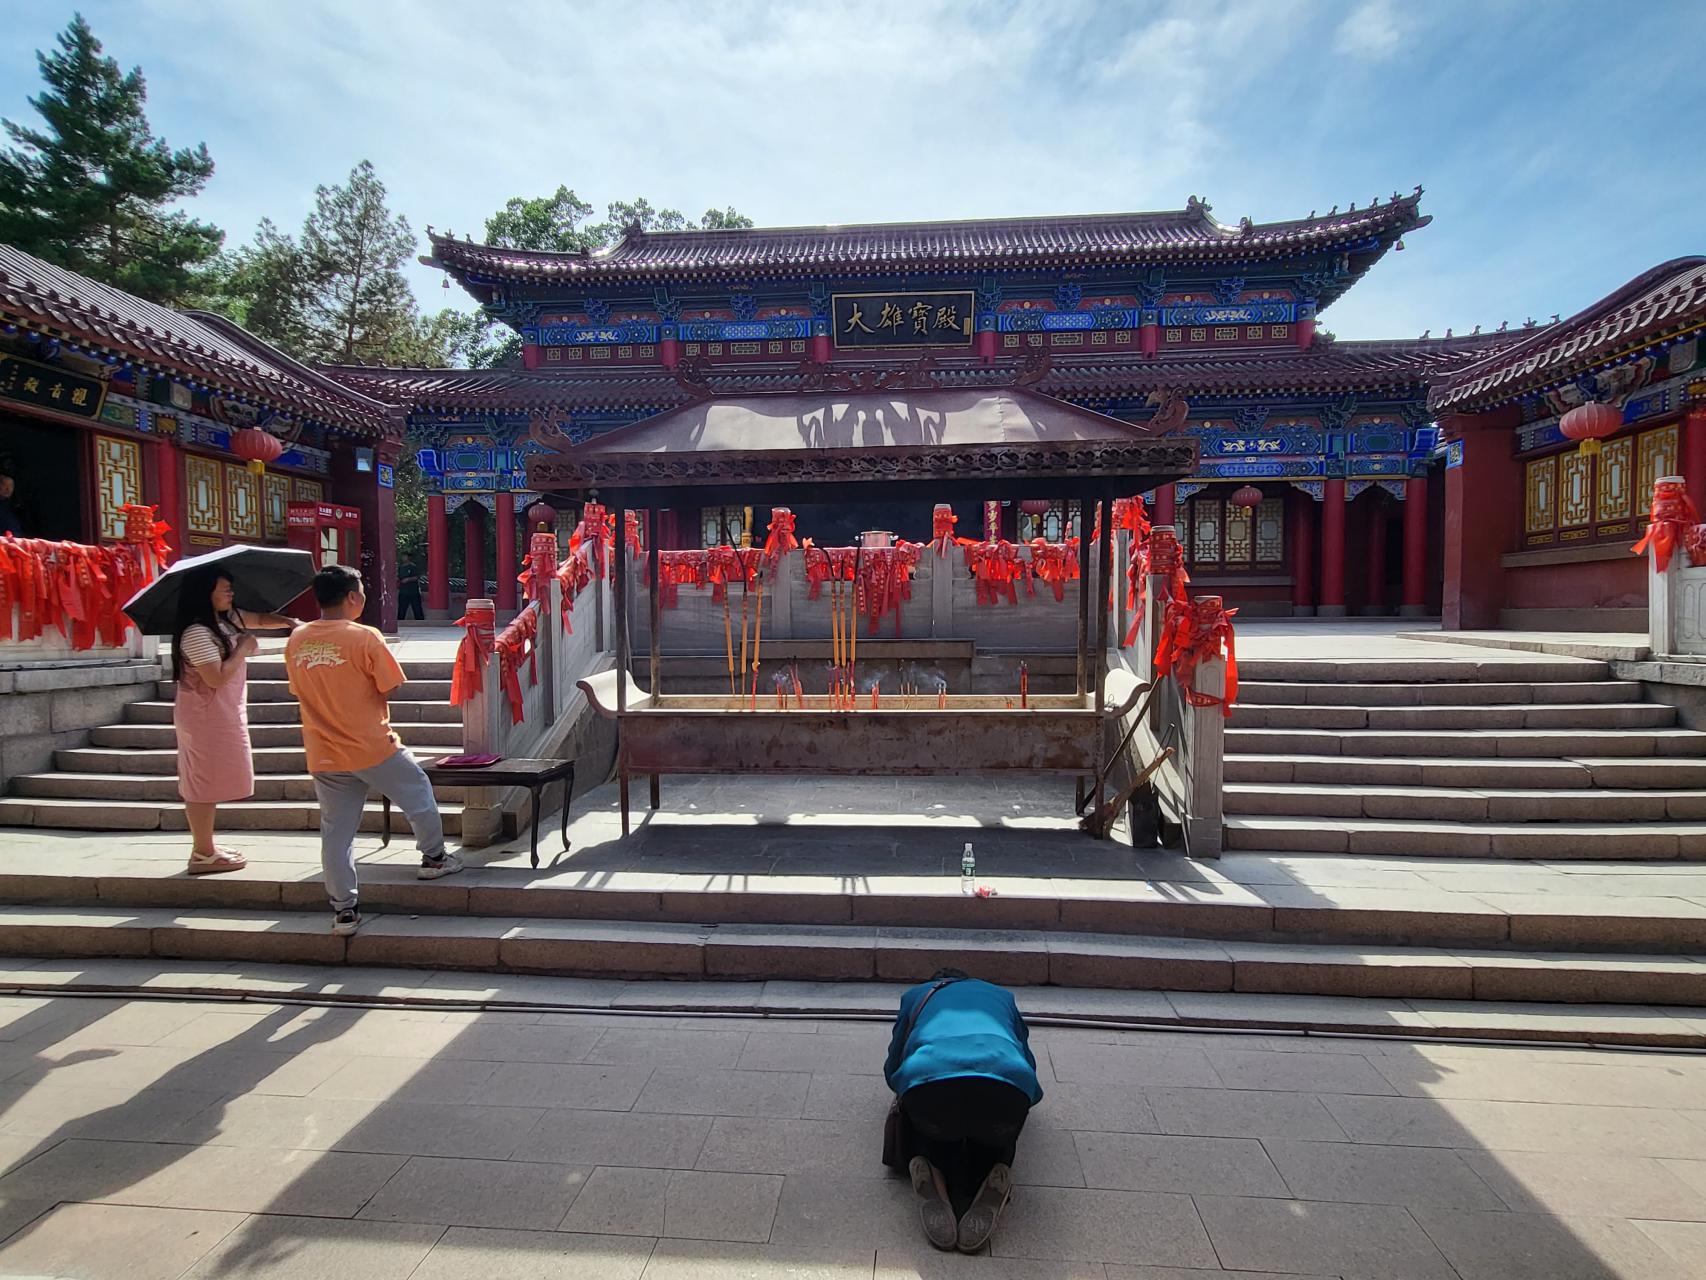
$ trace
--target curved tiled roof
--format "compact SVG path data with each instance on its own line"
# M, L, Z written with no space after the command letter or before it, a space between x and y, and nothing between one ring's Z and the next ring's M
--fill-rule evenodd
M1418 212L1420 189L1413 195L1348 213L1261 224L1222 225L1211 216L1207 205L1194 199L1183 211L702 231L647 232L631 227L618 244L597 252L569 253L508 249L430 233L434 263L459 277L522 283L604 282L787 275L833 270L869 273L1205 261L1249 261L1297 256L1373 237L1391 240L1430 221Z
M231 394L251 396L285 412L379 437L400 435L400 426L391 408L288 357L223 317L196 311L177 312L54 265L8 245L0 244L0 314L27 327L106 347L122 359L218 387Z
M1706 257L1678 258L1655 267L1566 321L1556 324L1462 370L1430 396L1430 406L1437 411L1468 411L1500 404L1524 392L1575 376L1629 349L1671 333L1706 323Z
M1058 358L1037 386L1056 397L1090 397L1140 394L1170 388L1185 394L1233 395L1394 390L1427 385L1494 348L1521 338L1508 333L1419 340L1322 343L1308 352L1282 350L1242 354L1218 353L1124 362ZM377 399L418 409L510 411L578 407L668 407L692 398L668 371L641 369L530 371L511 369L402 369L356 366L327 366L327 375ZM716 369L706 379L718 394L799 391L804 381L798 365ZM942 387L998 383L1012 380L1012 369L968 358L939 360L935 377ZM868 362L837 362L834 368L851 370L872 367Z

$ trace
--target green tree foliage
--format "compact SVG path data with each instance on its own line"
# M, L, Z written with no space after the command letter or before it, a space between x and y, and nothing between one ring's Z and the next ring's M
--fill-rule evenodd
M449 362L452 327L442 317L422 318L402 269L417 246L406 218L388 211L385 188L370 162L362 161L343 184L317 187L315 206L295 238L264 219L252 242L223 257L210 303L268 341L300 359L338 363L437 365Z
M39 128L3 121L13 146L0 153L0 239L55 263L149 299L172 305L195 298L197 269L215 257L224 238L222 231L169 206L202 190L215 168L205 145L175 150L154 135L145 114L146 86L140 67L124 74L115 59L108 57L80 13L57 38L57 51L36 55L46 89L28 101L43 120Z
M678 210L654 208L646 198L608 203L604 222L589 222L595 208L566 186L560 186L552 196L532 198L514 197L486 221L486 243L513 249L565 252L594 251L617 243L629 226L636 225L643 231L717 230L751 228L754 222L732 208L706 210L696 225Z

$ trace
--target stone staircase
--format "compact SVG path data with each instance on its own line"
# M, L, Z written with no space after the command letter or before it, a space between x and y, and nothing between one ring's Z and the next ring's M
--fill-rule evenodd
M136 831L184 829L184 815L177 791L175 737L172 725L174 681L161 680L156 699L130 703L121 722L91 730L89 746L56 751L54 771L15 777L10 795L0 798L0 826ZM253 799L220 807L219 827L226 830L305 831L318 829L318 809L302 746L300 711L289 690L281 658L262 656L249 662L248 710L257 786ZM455 752L461 748L461 713L449 704L451 662L405 661L407 682L391 701L392 723L405 745L425 754ZM452 835L460 833L461 788L437 788L446 829ZM378 832L383 812L378 801L368 803L362 830ZM393 812L393 831L407 832L406 819Z
M1706 734L1680 728L1673 707L1644 701L1639 683L1614 679L1603 661L1538 658L1485 664L1449 660L1397 663L1249 663L1225 741L1226 847L1230 850L1555 861L1706 859Z

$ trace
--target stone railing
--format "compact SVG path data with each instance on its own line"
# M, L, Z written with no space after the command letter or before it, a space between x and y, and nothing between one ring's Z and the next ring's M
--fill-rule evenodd
M1649 565L1649 643L1654 657L1706 657L1706 525L1700 524L1681 477L1672 476L1657 480L1647 535L1638 546L1644 549Z

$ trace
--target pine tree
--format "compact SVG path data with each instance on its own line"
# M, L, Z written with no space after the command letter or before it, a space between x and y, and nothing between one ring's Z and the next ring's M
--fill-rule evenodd
M0 239L58 264L153 300L174 304L194 294L196 269L214 257L223 241L222 231L169 206L202 190L215 168L204 144L175 151L154 136L145 114L146 85L139 67L123 74L79 13L57 39L58 51L36 55L46 89L28 101L43 119L40 129L3 121L14 146L0 153Z
M346 185L316 188L316 207L305 222L300 244L311 286L305 309L314 357L332 362L376 361L384 359L389 349L414 337L417 308L402 268L416 248L416 239L405 217L391 215L386 205L386 190L368 160L353 169Z

